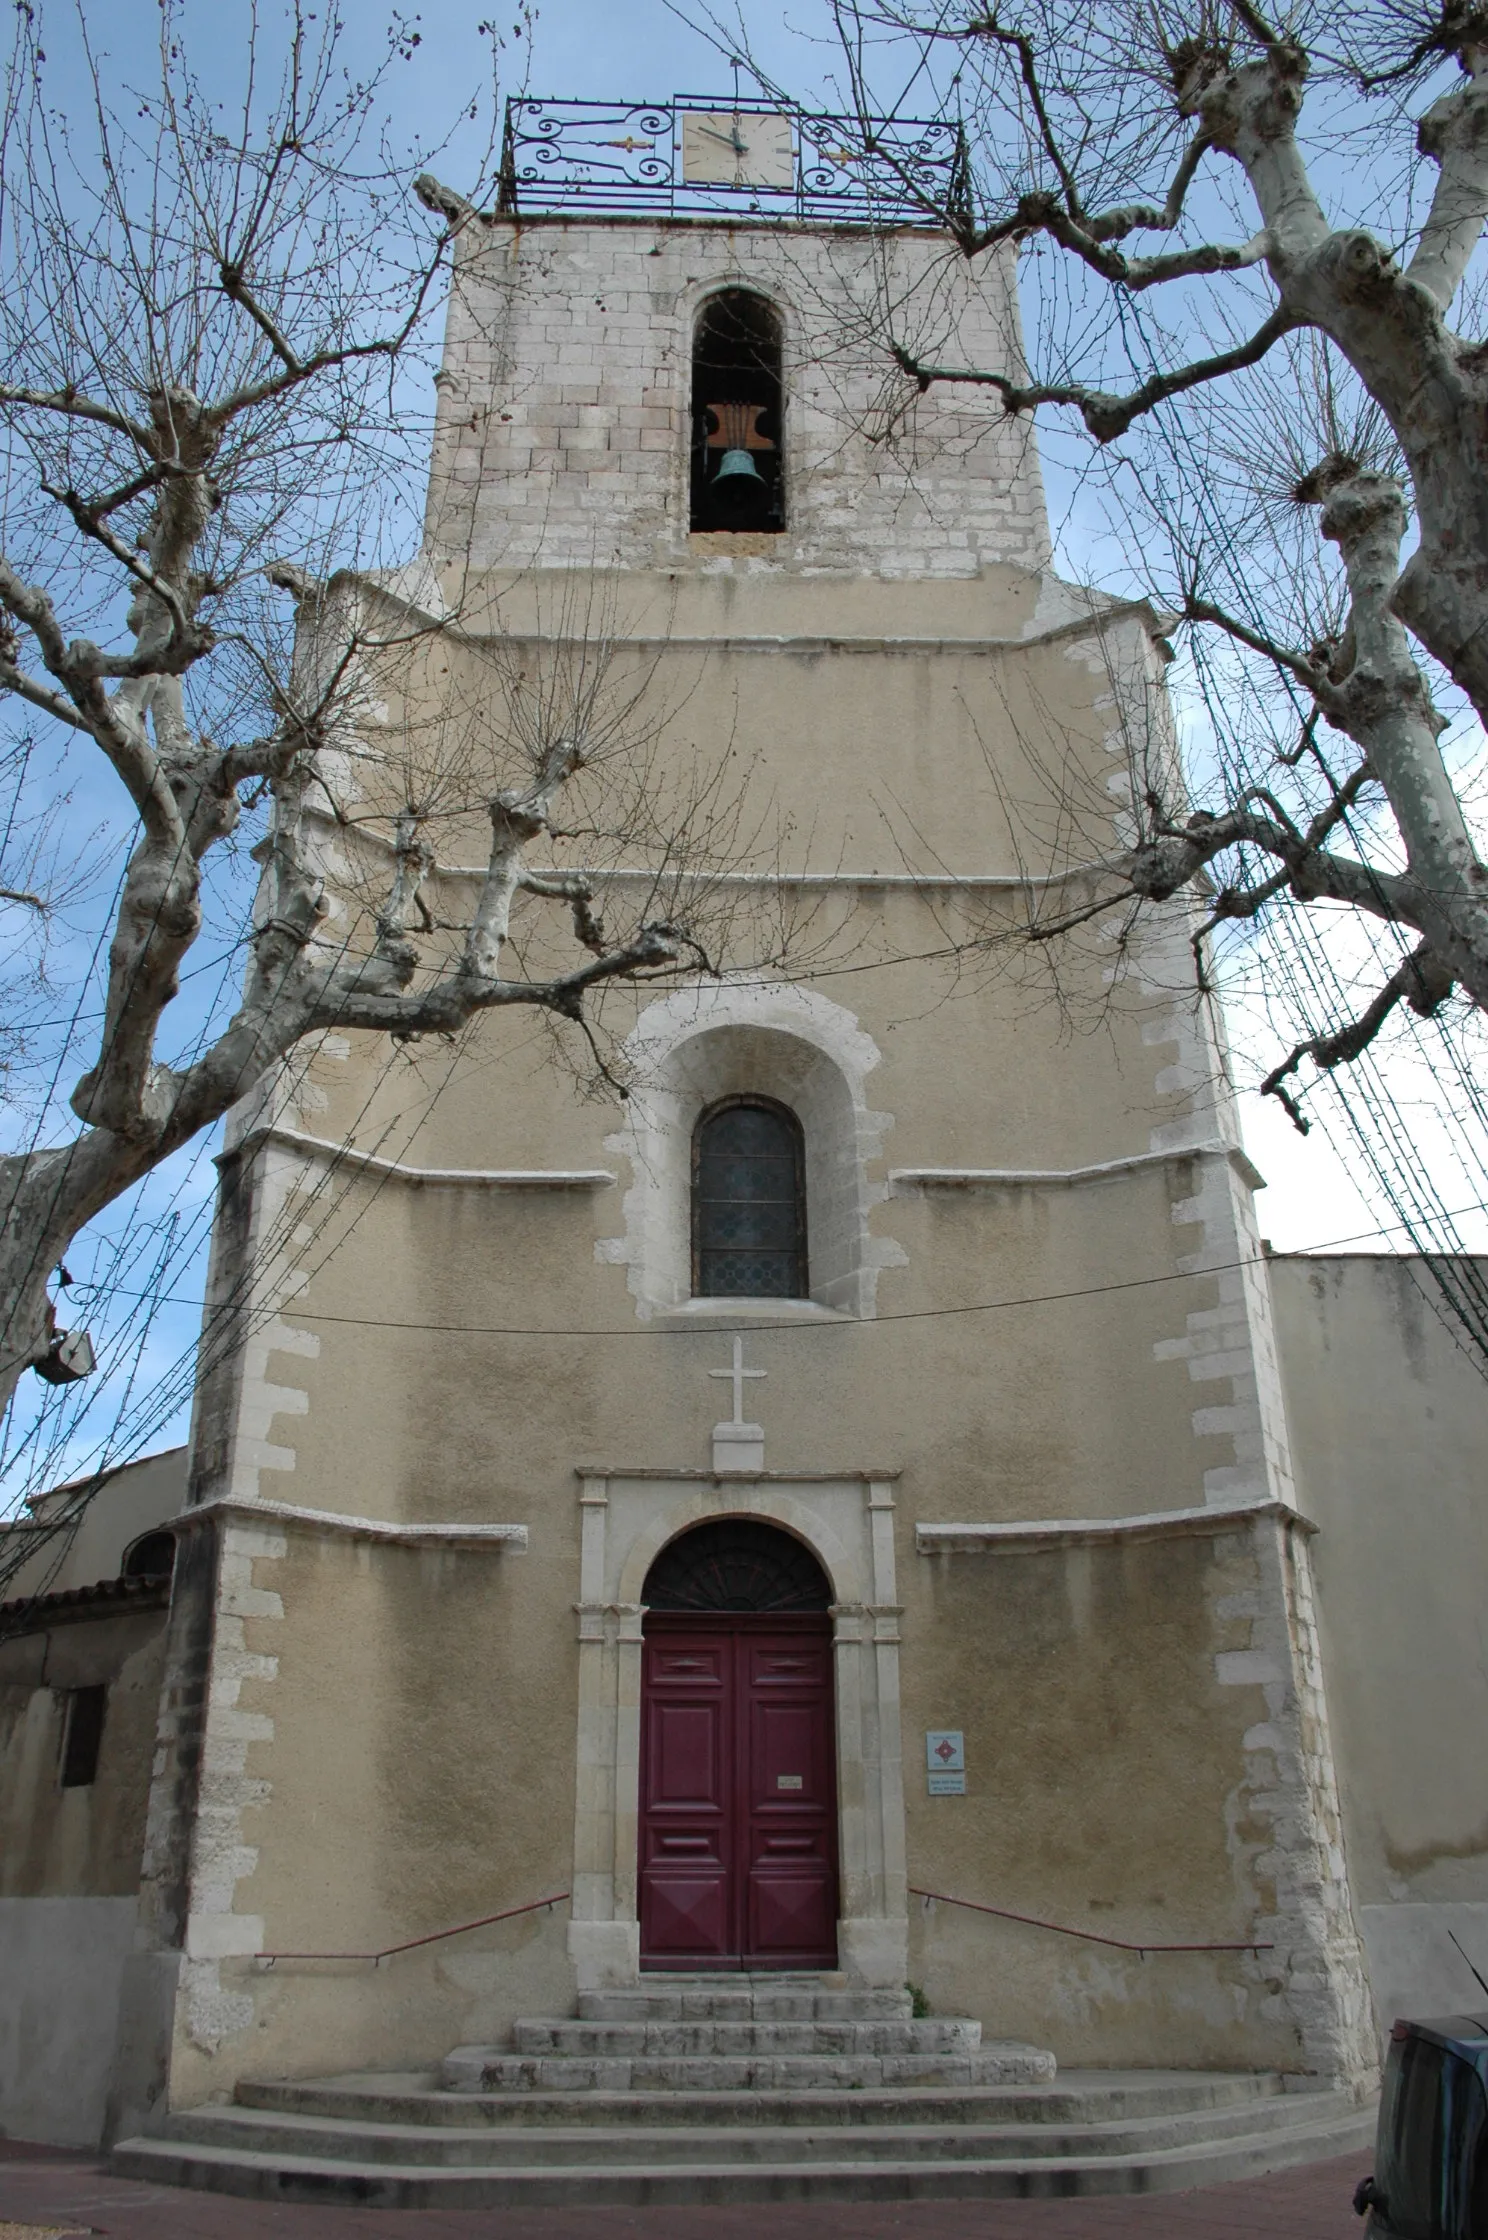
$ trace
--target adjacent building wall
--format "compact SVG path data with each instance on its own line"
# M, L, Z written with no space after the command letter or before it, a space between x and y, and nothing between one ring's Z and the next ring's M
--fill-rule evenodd
M1382 2030L1398 2014L1432 2014L1482 2006L1482 1996L1449 1931L1488 1975L1488 1378L1482 1358L1455 1328L1424 1263L1412 1257L1351 1255L1332 1257L1275 1256L1270 1265L1300 1504L1320 1528L1314 1546L1327 1684L1352 1878Z
M33 1551L0 1597L9 1600L85 1587L118 1576L127 1550L139 1538L177 1514L184 1502L187 1478L187 1448L182 1444L112 1470L95 1493L90 1478L72 1481L30 1498L21 1517L0 1525L0 1554L8 1555L13 1546L31 1544Z
M141 1855L163 1671L169 1582L118 1579L119 1564L131 1542L177 1513L184 1488L185 1449L179 1448L123 1470L92 1499L74 1534L54 1537L31 1558L0 1615L0 2135L75 2146L99 2142L118 2025L122 1973L135 1940ZM99 1686L107 1690L95 1779L63 1788L60 1775L72 1691ZM55 1488L30 1506L33 1520L65 1508L77 1489Z

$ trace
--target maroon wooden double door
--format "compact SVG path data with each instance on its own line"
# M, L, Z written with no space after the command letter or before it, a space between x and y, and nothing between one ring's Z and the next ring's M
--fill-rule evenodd
M643 1660L640 1865L641 1965L650 1968L815 1968L836 1966L837 1827L830 1621L825 1615L651 1614L647 1616Z

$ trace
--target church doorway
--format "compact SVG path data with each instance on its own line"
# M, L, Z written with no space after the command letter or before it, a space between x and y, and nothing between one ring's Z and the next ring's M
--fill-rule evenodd
M658 1555L645 1581L641 1724L639 1890L641 1966L653 1970L815 1969L836 1967L837 1871L836 1753L829 1581L811 1552L795 1537L753 1517L714 1519L680 1536Z

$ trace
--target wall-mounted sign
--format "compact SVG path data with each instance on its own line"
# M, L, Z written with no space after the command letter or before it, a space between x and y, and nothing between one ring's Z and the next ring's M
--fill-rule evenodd
M928 1730L926 1736L927 1785L930 1795L962 1795L966 1793L964 1734L958 1730Z

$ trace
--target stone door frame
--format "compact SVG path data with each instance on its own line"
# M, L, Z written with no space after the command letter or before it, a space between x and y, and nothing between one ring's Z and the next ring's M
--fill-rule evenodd
M807 1474L591 1469L578 1471L581 1520L577 1785L570 1952L580 1992L640 1983L638 1900L639 1784L643 1605L639 1598L652 1560L669 1541L695 1523L726 1515L749 1515L792 1531L811 1548L832 1583L840 1870L839 1968L850 1984L899 1987L906 1978L908 1931L894 1525L896 1473Z

